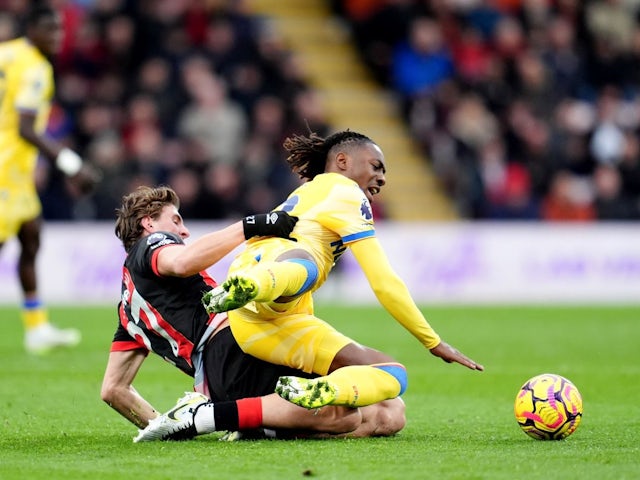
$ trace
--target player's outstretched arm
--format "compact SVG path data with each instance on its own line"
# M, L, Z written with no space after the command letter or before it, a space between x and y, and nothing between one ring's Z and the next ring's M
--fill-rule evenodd
M465 356L457 350L441 340L439 336L432 328L414 302L405 284L393 270L379 242L374 238L369 238L355 243L351 246L351 250L366 276L372 288L380 302L391 315L420 341L432 354L441 358L448 363L458 363L474 370L483 371L483 367Z
M215 264L246 240L255 236L275 236L288 238L294 228L298 218L281 211L264 214L254 214L222 229L204 235L188 245L161 249L158 255L157 266L160 275L183 277L193 275L210 267Z
M398 322L423 344L426 348L431 349L438 345L441 341L439 336L429 324L413 300L406 285L393 269L390 264L387 257L378 240L374 236L353 243L350 247L355 258L362 269L373 291L380 303L390 314Z
M139 369L146 357L146 352L142 350L132 350L128 351L114 351L110 353L102 384L101 393L102 400L128 420L139 428L145 428L149 421L158 416L158 412L135 390L132 383Z
M433 355L438 357L448 363L458 363L472 370L484 371L484 367L476 362L470 359L456 349L442 340L439 345L429 350Z

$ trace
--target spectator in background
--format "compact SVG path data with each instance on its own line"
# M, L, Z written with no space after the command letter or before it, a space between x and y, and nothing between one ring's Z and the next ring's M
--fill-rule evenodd
M492 21L490 31L490 39L493 49L500 58L507 62L512 63L518 59L520 55L526 50L526 40L525 33L521 24L513 16L507 15L498 15L494 21Z
M640 141L637 135L631 132L626 132L625 137L625 147L618 167L621 173L622 185L622 193L628 197L634 206L637 218L640 218Z
M420 17L412 20L407 40L398 46L393 55L393 83L397 91L406 99L412 99L424 95L432 93L436 87L453 76L453 60L443 39L440 27L434 20L426 17Z
M116 132L110 131L94 138L87 147L86 152L88 157L103 172L104 178L97 187L93 196L95 218L105 218L112 217L115 207L123 196L131 174L126 160L125 147L120 136Z
M389 83L391 79L390 74L394 49L404 38L416 9L412 0L345 0L342 6L335 6L352 22L355 42L362 53L363 59L370 68L375 77L382 83Z
M105 64L103 68L112 74L116 74L121 77L134 68L137 60L135 53L136 26L132 18L124 13L121 13L112 17L103 25L101 39L101 47L104 51L104 60Z
M559 170L554 176L552 180L549 192L543 201L542 209L541 213L544 220L553 221L590 221L596 219L596 211L593 204L593 195L591 187L588 181L585 177L580 177L564 170Z
M220 213L212 212L209 218L216 219L222 219L236 212L242 212L247 211L245 191L242 178L237 169L231 165L223 163L216 163L208 166L205 171L204 176L204 184L206 189L204 204L217 205L216 210Z
M484 188L484 203L481 208L482 216L486 218L500 220L525 219L531 220L538 219L539 215L537 202L532 191L530 173L523 164L508 160L505 147L498 138L485 144L480 152L481 172L481 177Z
M290 125L285 130L290 133L299 132L308 129L312 129L317 132L328 132L330 128L324 107L324 103L320 94L317 90L310 88L304 88L296 91L291 100L293 110L291 113Z
M185 65L183 72L183 82L191 101L189 105L181 112L178 122L178 132L184 137L202 144L208 156L210 162L234 165L238 164L241 150L246 138L247 122L246 116L240 107L228 98L226 85L224 81L210 70L205 62L197 59L192 63Z
M460 142L449 118L470 92L479 97L506 149L507 163L521 163L527 171L534 203L547 196L553 175L564 168L594 184L595 169L607 148L615 147L614 167L622 174L622 192L633 187L637 158L622 158L626 135L640 136L638 119L640 30L638 2L615 0L581 2L574 0L427 2L420 0L332 0L336 12L343 14L353 26L354 38L373 74L386 87L395 89L404 102L407 123L464 218L483 218L488 212L482 207L481 150ZM297 180L282 167L280 146L270 147L260 132L254 135L254 111L264 97L278 99L285 105L284 120L277 118L279 139L306 130L306 125L326 136L331 128L322 109L322 97L308 87L304 62L289 48L266 18L252 15L247 2L137 2L113 0L96 2L59 2L66 31L57 64L58 106L56 133L67 136L83 156L92 158L94 141L103 134L125 134L125 157L117 170L128 173L127 179L166 181L176 169L196 168L203 196L208 195L203 172L212 155L186 130L179 130L179 122L186 126L187 108L199 111L201 125L205 109L182 82L195 56L206 61L210 73L226 87L224 100L242 112L244 126L241 147L251 144L252 158L245 162L243 149L234 152L236 173L243 188L250 187L259 150L269 157L260 168L267 173L269 196L259 188L256 197L276 197ZM45 218L112 218L113 200L102 188L90 197L78 198L48 169L39 170L39 190L55 208L45 210ZM156 107L158 122L131 136L130 113L143 95ZM0 16L0 39L14 38L29 2L11 2ZM528 104L534 119L515 128L509 123L513 105ZM601 103L609 103L614 91L615 113L611 121L602 118ZM155 160L150 155L152 151L181 153L171 162L165 153ZM223 216L251 213L234 208ZM571 115L569 130L559 119ZM80 209L77 203L94 203ZM535 126L530 133L524 125Z
M252 111L251 125L251 134L244 147L242 155L243 159L243 171L245 172L249 191L254 188L262 189L264 185L273 190L275 199L270 200L275 205L281 199L286 197L295 181L285 170L286 166L281 154L282 134L287 128L287 112L285 104L280 98L273 96L264 96L257 100Z
M6 12L0 12L0 42L8 41L14 38L18 35L18 27L16 23L15 18Z
M456 71L459 76L461 81L470 85L475 85L485 78L491 65L494 55L479 30L470 25L462 25L460 35L458 35L452 43L452 53Z
M176 136L176 122L184 99L182 93L175 91L172 66L168 60L159 56L152 56L143 62L140 66L135 81L135 91L133 95L139 94L149 96L156 106L158 121L159 121L164 135L171 137Z
M551 78L550 80L557 95L563 98L577 94L581 76L584 71L584 60L576 44L576 28L567 18L555 16L549 19L547 38L542 48L542 57Z
M557 93L551 80L551 77L542 60L541 56L532 51L525 51L515 60L514 64L517 81L517 93L518 99L530 105L534 110L538 117L547 118L551 116L557 100Z
M618 0L581 2L574 0L553 1L431 2L383 0L369 3L365 10L359 1L343 0L334 9L349 21L364 59L368 64L374 47L389 41L389 33L370 30L363 36L361 27L381 12L392 11L402 18L389 16L396 39L388 44L409 67L401 70L396 62L392 76L381 75L374 65L374 74L384 86L394 89L404 100L407 124L464 218L528 218L589 220L599 218L596 207L608 196L615 195L604 203L611 205L626 204L628 197L637 206L639 153L633 146L640 134L639 112L640 86L637 64L640 48L640 3ZM488 112L475 120L493 118L489 130L496 132L490 143L468 142L473 128L466 127L465 108L468 91L476 95ZM505 211L504 197L506 192L518 192L516 204L528 206ZM418 56L415 38L430 39L429 55ZM607 216L624 220L628 216L624 208L609 208ZM450 72L443 68L448 57L454 62ZM614 188L616 175L621 178L621 189ZM423 33L416 36L416 25L423 25ZM600 164L610 166L618 173L600 168ZM426 78L420 64L428 65ZM474 128L479 131L485 127L483 123Z
M639 219L637 208L629 197L622 191L622 181L620 171L616 168L610 165L599 165L594 172L594 206L598 220L626 220Z
M591 155L598 164L616 164L621 157L625 141L622 121L627 122L631 120L631 117L623 118L627 115L633 112L623 112L624 104L617 89L610 87L602 90L595 102L595 114L596 112L595 124L592 130L589 146Z
M82 201L60 186L60 182L45 169L39 170L39 186L52 208L45 213L61 220L77 218L111 218L123 191L136 189L136 182L160 183L174 179L197 178L197 195L191 212L199 218L211 218L201 206L204 200L221 196L226 207L215 214L219 219L248 214L247 202L237 198L244 188L257 189L248 198L281 200L281 192L290 190L297 180L282 163L281 140L294 128L305 123L298 120L299 107L295 105L298 94L307 88L304 66L266 21L252 15L243 2L132 2L112 0L104 2L59 2L66 31L56 73L60 84L56 101L60 112L57 129L64 127L79 150L93 161L105 166L106 177L104 186ZM249 120L255 106L264 98L276 98L285 106L265 149L253 149L254 159L244 162L244 147L254 135ZM16 26L25 16L25 9L16 1L0 17L0 34L10 39L17 35ZM220 174L231 182L228 186L210 180L213 162L229 162L234 172ZM256 157L258 150L267 153L260 178L253 182L248 181L256 169ZM324 119L310 114L308 120L319 132Z

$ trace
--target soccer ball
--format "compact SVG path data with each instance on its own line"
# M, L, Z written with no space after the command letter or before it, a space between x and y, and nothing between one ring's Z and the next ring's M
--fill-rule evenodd
M536 376L528 380L520 389L516 397L514 408L515 417L522 430L532 438L543 440L559 440L565 438L573 433L580 423L583 411L582 398L578 390L572 382L559 375L546 373Z

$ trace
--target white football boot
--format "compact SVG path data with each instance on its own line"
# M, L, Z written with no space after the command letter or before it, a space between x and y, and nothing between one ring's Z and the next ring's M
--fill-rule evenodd
M210 401L205 395L195 392L185 392L184 396L180 398L172 409L150 421L147 427L139 431L138 435L133 440L134 443L146 441L163 440L184 440L192 438L196 436L196 432L194 422L194 413L198 407Z
M25 334L24 345L27 352L33 354L44 354L55 348L62 347L72 347L77 345L81 339L81 333L76 329L71 328L67 329L61 329L47 322L27 330Z

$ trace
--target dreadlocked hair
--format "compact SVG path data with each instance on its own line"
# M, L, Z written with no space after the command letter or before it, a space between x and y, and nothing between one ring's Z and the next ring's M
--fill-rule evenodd
M115 227L115 234L121 240L126 251L130 249L140 237L144 231L140 221L145 217L149 216L154 219L158 218L162 212L163 208L168 205L180 206L179 198L174 190L167 186L161 186L153 188L146 186L140 186L137 190L123 197L121 207L116 210L117 217Z
M326 138L322 138L314 132L310 132L308 136L294 135L285 139L283 146L289 154L286 160L292 171L297 174L303 179L312 180L315 176L324 172L328 155L334 147L342 146L361 145L368 143L374 143L370 138L362 134L348 130L335 133Z

